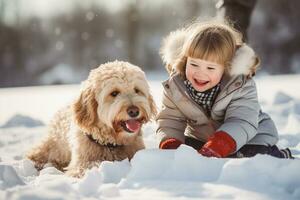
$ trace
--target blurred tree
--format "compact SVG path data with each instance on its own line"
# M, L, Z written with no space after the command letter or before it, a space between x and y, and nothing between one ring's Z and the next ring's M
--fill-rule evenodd
M128 61L138 65L137 60L136 50L137 48L137 40L139 33L139 22L140 18L138 10L138 1L136 0L130 0L128 4L128 8L126 10L126 18L128 26L127 25L128 47Z
M57 14L42 17L33 13L25 16L26 11L30 6L21 7L20 0L0 0L0 87L7 86L14 86L50 83L53 77L52 83L74 83L84 79L91 68L97 67L99 64L117 59L130 61L146 70L163 70L161 60L158 54L162 38L170 32L189 23L197 18L201 20L214 16L216 11L215 6L216 1L198 0L167 0L163 1L157 0L146 0L142 1L132 0L122 1L122 5L115 9L110 9L110 3L104 3L94 0L81 1L75 0L65 12L57 12ZM249 32L249 42L255 49L262 59L262 67L272 73L283 73L300 72L300 64L299 37L300 29L298 25L300 1L286 0L259 0L253 12ZM70 74L71 79L58 81L54 77L62 76L63 70ZM40 77L48 77L48 81L44 82Z
M256 50L262 61L261 68L272 74L300 73L300 49L299 45L300 40L299 36L300 34L299 21L300 15L299 11L300 5L300 1L286 0L288 1L276 0L262 0L258 1L252 17L252 22L249 31L249 38L252 45Z
M2 73L1 74L0 84L5 86L12 85L17 85L23 82L24 78L23 76L24 74L22 70L23 58L22 52L21 49L21 38L19 30L16 29L8 26L4 24L0 24L0 68Z
M5 1L4 0L0 0L0 23L3 23L4 22L4 18L5 6Z
M242 0L219 0L216 6L218 10L218 13L219 17L222 17L226 19L231 23L233 23L234 27L238 30L243 34L243 40L246 41L248 40L247 30L250 23L251 15L256 3L256 0L246 0L248 1Z

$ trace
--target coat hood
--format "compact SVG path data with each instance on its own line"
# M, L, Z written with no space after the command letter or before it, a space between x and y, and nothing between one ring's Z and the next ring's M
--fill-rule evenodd
M160 54L164 63L169 74L175 70L173 67L180 55L185 42L188 37L188 33L185 29L181 29L170 33L163 41L162 48L161 46ZM253 76L257 69L260 62L255 53L253 49L244 43L244 44L239 47L236 52L229 70L229 76L242 75Z

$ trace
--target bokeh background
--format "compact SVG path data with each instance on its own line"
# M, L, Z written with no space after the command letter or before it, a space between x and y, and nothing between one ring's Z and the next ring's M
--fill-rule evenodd
M86 78L90 70L102 63L118 59L128 61L139 66L148 73L152 72L165 73L159 53L162 38L171 31L190 23L194 20L205 20L216 16L217 11L216 6L217 0L112 0L106 1L100 0L0 0L0 87L30 86L35 85L78 83ZM275 74L300 73L300 28L299 24L300 14L300 1L292 0L258 0L252 14L251 23L248 31L249 43L256 51L262 61L261 69L258 74Z

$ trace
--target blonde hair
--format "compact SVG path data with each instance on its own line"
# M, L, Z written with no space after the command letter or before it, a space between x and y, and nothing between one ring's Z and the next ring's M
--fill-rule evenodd
M181 54L179 58L176 62L174 67L181 75L185 76L185 70L187 59L187 57L200 58L198 59L208 60L223 65L225 68L225 72L228 72L231 62L237 48L242 45L242 37L241 33L236 30L227 22L209 21L210 22L198 23L194 23L187 27L185 30L189 36L185 42Z

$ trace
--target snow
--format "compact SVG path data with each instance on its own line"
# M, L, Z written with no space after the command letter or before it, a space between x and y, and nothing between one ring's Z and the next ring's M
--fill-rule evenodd
M16 171L12 166L3 164L1 165L0 166L0 189L4 189L12 187L19 185L24 185L24 183L18 175Z
M289 102L293 100L293 98L286 94L280 91L281 92L276 93L276 96L274 98L273 104L284 104Z
M20 126L31 127L42 126L45 124L39 120L34 119L30 117L18 114L9 119L3 126L0 127L3 128L20 127Z
M40 76L39 81L40 82L44 84L52 84L57 83L55 84L68 83L72 83L77 82L81 79L79 78L83 75L80 73L74 73L74 68L73 70L72 66L65 64L59 64L50 69L45 72ZM57 41L55 47L57 51L61 51L64 50L64 43L61 41ZM85 37L87 40L89 36L85 35L87 34L83 34L82 36L83 40Z
M291 160L284 160L265 155L258 155L252 158L234 159L225 159L207 158L200 155L189 146L182 145L176 150L158 150L154 132L156 128L154 121L143 127L146 149L138 152L131 161L127 160L112 162L106 161L88 171L82 179L68 177L58 170L50 165L39 172L35 169L32 162L24 158L25 153L46 134L47 129L44 124L48 123L55 111L69 102L78 95L79 85L73 85L33 87L0 89L0 145L0 199L34 200L39 199L142 199L241 199L273 199L300 199L300 100L300 94L298 90L300 75L291 75L287 76L262 76L257 78L258 95L263 109L272 116L279 130L280 138L278 145L282 148L290 147L297 159ZM153 96L159 107L162 93L161 81L166 77L162 75L154 75L149 77Z

